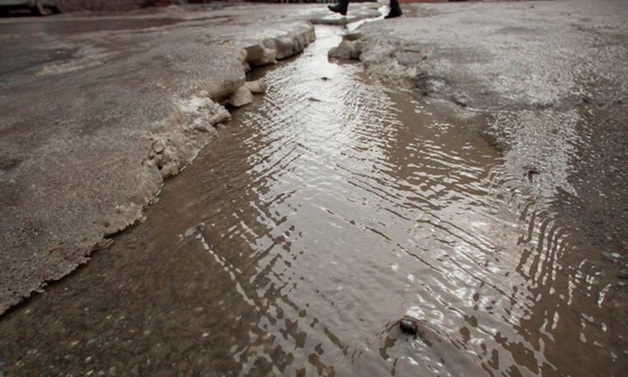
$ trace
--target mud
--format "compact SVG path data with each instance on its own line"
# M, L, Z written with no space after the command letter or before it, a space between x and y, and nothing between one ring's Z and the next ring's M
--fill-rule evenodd
M216 134L215 126L230 119L221 103L245 85L245 74L252 66L273 63L301 52L314 38L313 25L297 17L277 24L275 17L282 15L269 9L251 14L243 6L236 11L226 10L203 13L182 11L176 8L168 12L142 16L124 15L99 18L63 17L35 21L27 18L1 20L0 31L2 61L0 65L0 168L0 220L0 264L4 272L0 276L0 313L52 280L64 276L82 263L109 235L117 233L142 218L144 208L150 204L165 178L179 172Z
M146 220L118 236L111 247L96 254L88 265L5 316L0 324L0 336L7 341L0 357L6 374L195 375L493 375L620 375L626 366L625 323L616 304L621 288L589 252L590 241L566 214L562 190L545 192L531 184L544 172L522 174L510 165L508 138L497 143L486 135L500 119L498 114L461 108L458 104L406 90L391 90L362 74L361 66L327 62L327 52L342 41L338 28L317 27L317 39L301 57L267 73L268 92L245 111L234 112L232 121L197 159L163 188L157 203L146 211ZM418 319L420 326L417 338L400 333L398 322L404 315ZM578 130L562 129L566 139Z
M627 183L622 164L626 157L626 65L621 63L627 55L628 31L625 26L626 8L618 1L605 1L594 4L586 2L527 2L490 7L480 4L461 4L449 7L426 7L418 29L407 28L412 21L407 19L394 23L368 24L346 43L350 52L364 62L373 76L385 81L405 85L424 97L444 99L469 110L491 114L492 124L483 132L489 142L503 152L505 168L522 187L512 189L514 202L520 201L521 190L554 210L556 226L566 229L574 249L556 258L567 277L570 295L585 269L592 279L587 290L592 302L566 300L567 306L576 306L586 320L581 327L598 326L603 332L616 332L613 344L625 343L627 333L625 317L628 300L624 271L627 251L626 192L621 187ZM596 368L611 361L626 366L625 355L614 351L599 360L584 351L576 353L586 361L558 370L557 375L598 375ZM590 343L590 337L567 325L562 334L563 344ZM570 352L551 342L544 347L544 356L568 358ZM539 296L553 296L557 290L555 285L542 280L536 290ZM537 311L524 326L547 322ZM408 54L423 54L423 59L405 59ZM381 43L381 36L390 38L387 43ZM550 298L546 302L562 305ZM548 374L542 367L537 373ZM526 208L521 216L529 216Z
M143 221L115 237L112 245L96 254L88 265L11 312L0 321L0 338L7 340L0 353L0 370L10 375L306 375L508 375L512 376L621 375L628 366L626 308L627 290L621 274L625 261L625 116L624 55L626 43L619 2L608 1L593 9L588 2L554 2L501 4L496 11L475 3L417 7L422 37L417 37L417 20L367 24L347 39L360 45L353 53L364 65L327 62L328 51L340 44L343 32L336 28L317 26L317 40L299 57L265 74L269 90L245 111L236 111L230 124L217 130L218 138L165 187ZM550 55L537 54L538 65L527 65L512 57L503 58L523 35L529 37L523 62L537 49ZM418 337L407 336L398 329L399 318L414 317L419 325ZM595 32L563 33L559 23L574 21L576 31L595 24ZM565 61L548 46L560 46L562 37L572 49ZM527 24L544 25L553 22L539 39ZM3 161L8 170L23 163L17 158ZM475 40L477 52L460 46ZM163 144L151 144L155 153L166 150ZM451 25L468 25L463 33Z
M626 180L620 163L626 158L625 127L628 70L623 62L628 53L628 30L624 22L626 11L620 1L605 1L592 5L587 2L556 2L503 3L498 6L478 3L452 4L445 6L425 5L413 8L418 18L405 17L393 23L367 23L356 32L348 33L339 47L330 52L330 56L342 59L355 59L362 62L371 76L385 82L409 88L421 96L449 101L464 109L492 115L492 125L484 132L488 140L503 152L508 170L539 197L548 202L558 204L560 213L568 213L568 225L586 234L584 243L591 243L592 257L604 266L605 254L616 252L626 258L625 191L619 188ZM610 275L619 276L622 263L604 267Z

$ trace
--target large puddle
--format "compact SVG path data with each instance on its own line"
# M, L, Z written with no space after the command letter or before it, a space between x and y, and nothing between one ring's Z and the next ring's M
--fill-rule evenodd
M417 100L409 93L391 91L360 76L360 66L328 63L327 51L340 42L339 29L318 27L317 40L299 58L267 73L269 92L255 104L235 114L233 123L183 173L169 181L144 222L116 237L112 248L98 252L87 266L6 316L0 323L0 370L12 375L233 376L419 376L620 375L626 359L624 339L613 327L626 324L603 309L609 288L596 281L597 273L551 210L536 202L508 175L498 152L480 135L482 116L449 118L449 106ZM404 314L419 318L422 330L419 337L403 335L396 324Z

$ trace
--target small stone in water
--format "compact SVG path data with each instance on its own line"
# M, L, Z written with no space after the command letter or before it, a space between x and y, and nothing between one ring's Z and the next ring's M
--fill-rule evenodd
M402 332L411 335L416 335L418 330L417 324L416 321L410 318L406 317L405 317L400 320L399 325L400 328Z
M602 254L606 259L613 263L619 263L622 258L621 254L614 252L610 253L612 252L603 251Z
M153 145L153 149L155 152L155 153L159 154L163 152L166 146L164 141L162 140L157 140Z

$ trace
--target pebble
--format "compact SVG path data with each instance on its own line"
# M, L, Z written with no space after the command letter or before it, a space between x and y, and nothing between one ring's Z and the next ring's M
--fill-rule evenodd
M195 237L203 232L205 225L204 223L200 223L198 224L193 226L187 229L184 234L183 237Z
M608 260L613 263L618 263L622 258L621 254L614 252L608 252L604 251L606 252L602 252L602 255Z
M413 319L408 317L403 317L399 322L399 326L402 332L409 335L416 335L418 331L417 321Z
M153 145L153 149L155 153L159 154L163 152L165 148L165 144L163 140L157 140Z

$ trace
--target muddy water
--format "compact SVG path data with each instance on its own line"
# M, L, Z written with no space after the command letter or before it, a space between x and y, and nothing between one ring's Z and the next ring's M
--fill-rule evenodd
M316 42L299 58L267 73L270 90L252 106L234 115L234 121L186 171L169 181L144 222L116 237L113 247L97 253L89 265L4 317L0 323L0 370L7 375L237 376L304 375L353 376L620 375L626 361L622 322L606 306L611 286L598 280L599 272L548 204L536 202L519 180L509 175L500 154L481 136L480 129L489 122L482 114L457 114L446 104L415 99L410 93L391 91L362 77L358 66L329 63L325 53L340 42L339 30L319 27ZM396 323L405 314L420 319L420 335L415 337L401 334Z

